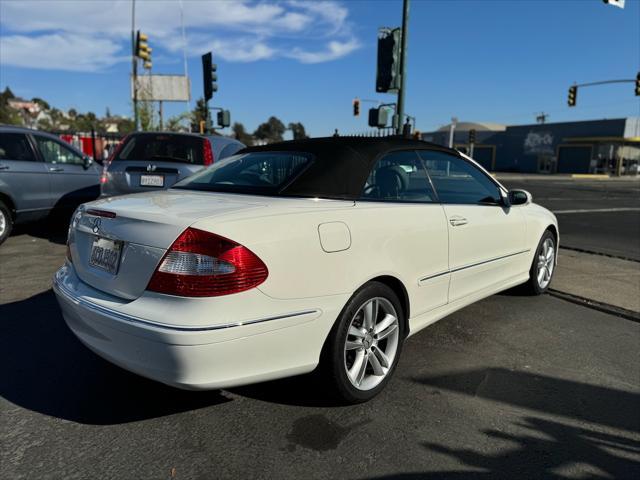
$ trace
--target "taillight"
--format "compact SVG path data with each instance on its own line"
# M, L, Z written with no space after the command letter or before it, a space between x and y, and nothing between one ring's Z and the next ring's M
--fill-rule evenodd
M117 157L130 136L131 135L126 135L117 145L110 154L108 158L104 161L103 165L102 174L100 179L100 183L104 184L108 182L108 168L114 159Z
M203 297L227 295L251 289L264 282L268 275L268 268L255 254L245 247L230 240L208 232L188 227L174 242L163 258L153 275L147 289L156 292L173 295L191 297Z
M211 144L208 139L203 139L203 161L204 165L211 165L214 161L213 153L212 151Z

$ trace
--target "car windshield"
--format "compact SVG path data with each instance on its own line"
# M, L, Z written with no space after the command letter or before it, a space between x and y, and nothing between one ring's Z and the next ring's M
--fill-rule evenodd
M195 136L185 135L155 134L143 134L130 136L114 160L117 161L161 161L176 162L203 165L203 139Z
M250 152L229 157L215 163L210 167L175 184L174 188L220 192L275 195L302 171L312 160L312 154L297 152Z

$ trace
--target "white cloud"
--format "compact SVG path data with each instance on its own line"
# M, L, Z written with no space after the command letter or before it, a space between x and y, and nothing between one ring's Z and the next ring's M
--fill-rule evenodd
M343 57L354 51L360 47L360 44L357 39L353 38L345 42L335 41L331 41L327 44L325 49L320 51L307 51L297 48L285 55L304 63L318 63L330 61Z
M350 32L347 7L334 1L306 1L292 0L276 2L168 0L140 1L136 3L137 27L149 34L152 46L161 47L172 53L182 49L182 41L180 25L181 5L186 30L189 55L200 55L206 47L211 47L215 54L228 61L248 62L281 57L290 58L305 63L314 63L333 60L349 54L360 45ZM36 68L55 68L69 70L99 70L125 60L130 50L131 0L94 0L90 1L62 0L58 1L38 0L0 1L0 60L2 64Z
M122 56L119 43L108 39L98 39L83 35L61 33L32 36L20 35L4 36L0 38L0 64L41 69L52 69L76 71L96 71L113 65L128 58Z

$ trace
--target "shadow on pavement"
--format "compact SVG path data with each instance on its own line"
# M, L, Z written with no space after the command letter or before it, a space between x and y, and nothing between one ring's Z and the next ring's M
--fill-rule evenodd
M345 404L329 394L324 381L316 371L309 374L240 387L228 390L241 396L259 400L284 405L308 407L336 407L345 406Z
M567 418L568 422L528 415L518 420L509 432L493 429L481 431L488 439L476 448L457 448L433 442L423 442L422 446L431 454L443 454L465 467L455 471L398 473L374 478L378 480L456 479L583 478L640 478L640 395L624 391L541 375L498 368L489 368L461 372L440 376L414 379L419 383L437 388L544 413ZM575 421L588 422L588 425L576 425ZM609 426L616 429L612 434Z
M217 391L205 392L191 392L178 390L137 376L110 364L88 350L78 341L65 324L53 293L49 290L22 301L0 305L0 362L3 372L0 378L0 395L14 404L33 411L75 422L98 425L117 424L154 418L215 405L230 401Z
M27 235L43 239L57 244L64 245L67 239L67 234L71 212L66 211L64 212L57 212L39 221L20 224L16 225L12 231L11 236Z
M593 429L579 427L536 417L525 417L516 425L523 433L511 434L496 430L483 430L489 441L508 442L509 446L489 454L466 448L452 448L428 442L422 444L428 451L446 455L473 470L468 471L418 472L395 474L374 478L378 480L457 479L475 479L502 478L506 479L547 478L637 478L640 473L640 442L626 437L603 433Z
M635 393L527 372L509 370L502 368L487 368L483 369L463 371L441 376L418 378L414 380L429 386L461 393L520 407L633 432L640 432L640 395Z

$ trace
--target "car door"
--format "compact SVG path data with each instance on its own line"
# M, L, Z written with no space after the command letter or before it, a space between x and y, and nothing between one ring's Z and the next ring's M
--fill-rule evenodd
M402 276L411 298L411 317L417 316L447 303L447 296L449 284L448 259L448 233L443 208L438 202L420 158L414 150L390 152L378 160L368 178L357 208L371 210L366 217L367 224L359 226L358 231L375 244L372 250L382 257L389 256L392 264ZM367 203L375 201L375 207Z
M446 152L434 150L421 150L419 153L424 162L435 190L446 214L449 237L449 267L451 274L449 293L449 303L497 286L521 275L527 261L525 236L526 220L519 209L504 207L500 186L477 166L464 158Z
M16 210L18 220L26 218L36 219L45 215L52 206L51 200L50 183L46 167L35 154L33 147L27 134L19 132L0 132L0 191L11 198Z
M83 155L62 141L48 136L34 135L35 142L47 168L50 174L51 189L54 203L54 207L74 207L83 202L93 200L99 196L99 187L100 175L99 170L94 163L88 165Z

